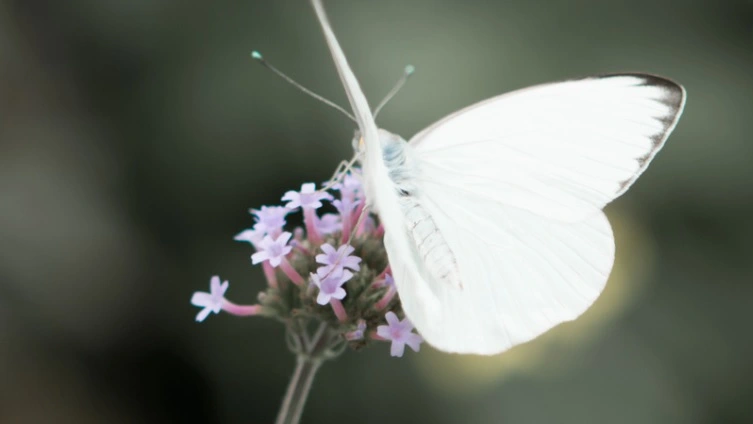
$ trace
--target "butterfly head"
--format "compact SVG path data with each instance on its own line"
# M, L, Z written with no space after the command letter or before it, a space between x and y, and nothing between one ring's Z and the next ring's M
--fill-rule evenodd
M362 134L360 130L356 129L352 140L352 145L355 155L359 157L362 157L365 150L365 141Z
M399 136L386 130L378 128L379 144L383 152L398 147L402 150L403 144L407 144L406 141ZM352 140L352 145L355 155L359 157L359 159L363 157L367 144L360 130L356 129Z

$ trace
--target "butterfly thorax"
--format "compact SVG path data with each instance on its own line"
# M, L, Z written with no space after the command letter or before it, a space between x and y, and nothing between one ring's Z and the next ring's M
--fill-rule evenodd
M408 196L416 192L415 182L419 171L416 160L414 159L412 149L406 141L398 135L389 132L380 128L379 133L383 159L390 178L395 185L397 191L400 196Z
M416 191L415 181L418 171L412 150L406 141L399 136L379 128L378 132L382 156L382 165L399 196L409 195ZM358 158L364 170L364 175L374 175L376 171L368 169L370 164L366 162L366 144L360 132L356 129L352 143L355 154ZM365 178L364 185L367 199L376 199L372 185L374 182L374 178ZM371 210L378 213L378 204L369 204Z

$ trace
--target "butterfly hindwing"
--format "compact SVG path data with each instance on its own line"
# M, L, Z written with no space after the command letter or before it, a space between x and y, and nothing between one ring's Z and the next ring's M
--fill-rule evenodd
M412 256L399 255L392 268L416 268L411 279L395 279L404 309L427 342L442 350L461 353L494 354L531 339L560 323L576 318L596 300L605 285L614 260L614 244L611 228L603 212L598 210L578 222L564 222L544 217L522 209L497 204L438 184L425 184L419 200L431 215L454 257L462 285L462 289L430 277L430 273L414 246Z

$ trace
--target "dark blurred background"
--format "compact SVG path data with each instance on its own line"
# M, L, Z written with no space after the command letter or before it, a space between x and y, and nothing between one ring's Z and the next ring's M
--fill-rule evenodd
M211 274L230 280L230 299L251 303L263 285L262 271L249 265L250 248L231 239L253 223L247 208L278 203L282 194L306 181L324 181L339 160L350 157L353 125L339 113L295 91L249 58L253 49L309 87L343 104L347 102L308 1L81 0L0 1L0 423L272 423L295 362L284 345L282 327L271 320L214 315L200 325L193 321L198 309L188 304L192 291L206 291ZM372 104L390 88L406 64L416 65L416 75L380 116L380 125L407 138L443 115L490 96L537 83L605 72L642 71L668 76L685 85L689 96L684 116L663 152L629 193L606 208L617 236L617 266L603 296L582 318L500 356L488 358L442 354L426 347L401 359L390 358L387 345L347 354L321 368L303 422L424 423L753 423L753 142L753 2L748 0L516 1L392 0L326 1L335 30Z

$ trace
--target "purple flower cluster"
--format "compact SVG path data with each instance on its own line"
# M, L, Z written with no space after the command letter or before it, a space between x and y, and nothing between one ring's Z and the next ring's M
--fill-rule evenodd
M202 321L211 313L227 312L239 316L260 315L275 318L283 322L291 329L296 320L311 321L323 323L341 335L340 340L357 350L373 341L391 341L391 356L402 356L406 344L417 352L422 338L413 332L413 325L406 319L398 319L403 315L382 242L383 229L377 225L373 217L360 215L367 213L360 175L357 168L339 175L335 184L331 184L331 192L317 188L314 183L304 183L299 191L288 191L282 198L285 206L265 206L250 211L255 221L253 227L235 235L235 240L249 243L255 249L250 259L254 265L261 264L268 286L259 296L259 305L237 305L224 298L229 285L227 281L220 284L220 277L212 277L209 293L195 292L190 303L202 308L195 320ZM288 214L302 210L303 226L286 231ZM318 214L323 209L331 211Z

